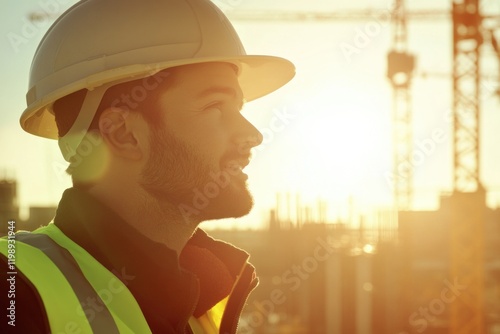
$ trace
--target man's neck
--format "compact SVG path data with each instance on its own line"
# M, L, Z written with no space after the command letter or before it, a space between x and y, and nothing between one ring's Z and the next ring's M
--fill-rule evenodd
M151 240L165 245L179 254L182 250L196 229L197 223L186 221L179 210L172 204L159 201L146 192L141 188L123 184L119 186L110 187L103 184L98 184L89 189L89 193L102 202L119 215L131 226Z

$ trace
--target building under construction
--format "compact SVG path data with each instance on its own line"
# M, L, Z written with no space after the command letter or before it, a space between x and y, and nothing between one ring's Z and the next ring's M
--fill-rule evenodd
M6 235L8 232L8 226L7 222L12 220L16 222L16 230L23 230L32 231L40 226L45 225L51 221L55 215L56 207L32 206L29 209L29 215L27 219L20 219L20 210L18 202L18 196L17 181L12 178L0 179L0 236Z
M494 57L500 60L500 49L497 35L500 29L500 16L482 12L484 0L451 0L451 11L444 16L452 21L452 72L450 76L453 95L451 119L452 119L453 190L450 195L442 197L439 210L432 212L411 212L413 197L413 172L411 164L413 151L411 86L416 56L408 52L407 37L407 20L415 18L428 18L437 14L432 12L414 13L406 11L404 0L396 0L392 11L393 33L392 47L388 54L387 75L393 89L393 157L394 201L397 214L398 236L388 244L378 241L376 249L381 250L367 262L382 264L365 270L373 275L372 292L374 310L366 306L366 294L359 290L341 303L333 300L351 290L345 284L341 290L335 290L339 279L356 267L360 257L331 277L329 265L317 263L317 281L311 277L308 297L302 300L297 293L294 300L300 299L292 313L301 313L309 333L463 333L471 334L500 332L499 317L498 268L500 211L486 207L486 190L481 180L481 112L484 83L483 61L485 48L490 48ZM297 20L357 19L372 16L369 12L354 13L286 14L275 13L254 18ZM301 238L293 239L294 232L281 232L280 240L287 238L294 240L290 245L291 258L306 243L310 253L313 246L305 240L316 240L313 230L312 239L308 239L306 230L300 233ZM335 238L333 230L325 225L323 238ZM272 231L280 230L281 222L271 221ZM498 71L495 80L496 94L500 94ZM385 277L382 285L378 285L374 277ZM307 252L290 261L302 261ZM343 305L336 312L330 305ZM350 277L349 282L357 282L358 277ZM343 251L349 253L354 249L350 246ZM372 328L365 323L372 318ZM274 249L265 256L280 252ZM337 270L342 262L333 264ZM379 297L386 301L382 307ZM329 294L333 288L338 294ZM356 302L359 308L351 306ZM386 253L382 249L392 249Z
M268 231L234 231L220 230L210 232L213 236L233 243L248 251L259 275L260 284L248 303L241 327L241 333L340 333L344 334L371 333L375 334L452 333L453 318L452 313L458 304L475 296L478 292L477 286L470 285L466 276L451 276L451 259L453 255L453 198L443 197L438 211L399 212L399 228L395 227L393 216L388 214L377 215L377 226L370 228L351 228L352 222L348 221L331 223L305 220L301 222L277 217L275 209L271 212ZM475 333L500 333L500 208L493 210L483 206L482 223L477 226L484 239L484 256L480 270L484 280L480 290L482 297L481 319L484 331ZM464 315L472 316L477 310ZM474 304L466 304L471 309Z

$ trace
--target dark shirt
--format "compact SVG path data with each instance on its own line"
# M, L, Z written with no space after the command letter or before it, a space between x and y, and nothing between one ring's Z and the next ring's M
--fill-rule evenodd
M213 239L199 228L188 242L179 259L175 252L164 245L150 240L128 224L115 213L87 193L73 187L65 191L58 207L54 222L63 233L86 250L105 267L116 275L134 295L153 333L184 333L189 330L187 323L191 315L200 316L231 292L228 304L229 313L222 322L235 330L235 325L229 325L237 320L247 296L257 284L253 268L248 263L248 254L232 245ZM20 272L16 279L16 327L8 326L5 316L0 326L1 333L49 333L47 316L41 299L35 288ZM0 255L3 276L0 283L0 291L8 292L7 276L7 262L5 257ZM2 309L6 311L8 299L3 297Z

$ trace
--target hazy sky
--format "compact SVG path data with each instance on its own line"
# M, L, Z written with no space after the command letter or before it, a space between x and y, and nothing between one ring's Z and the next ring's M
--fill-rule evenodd
M256 207L252 214L236 223L241 226L255 227L267 217L266 209L274 205L276 192L300 192L304 202L312 204L318 197L328 200L330 217L345 213L348 198L352 196L360 209L367 210L379 205L390 206L392 199L392 191L384 175L392 170L391 135L391 89L385 77L386 57L391 41L392 26L386 21L373 18L360 21L290 23L286 22L237 21L233 22L249 53L278 55L291 59L297 65L297 76L291 83L274 94L248 104L244 112L265 134L264 144L256 150L253 161L246 170L250 177L249 184L255 195ZM24 108L30 63L35 49L51 22L30 23L27 18L29 11L61 12L76 1L46 0L1 1L3 9L0 22L1 47L0 64L2 77L0 95L0 175L18 178L20 205L56 205L64 189L71 185L63 170L65 163L60 155L56 142L26 134L20 128L18 119ZM452 186L451 127L447 119L451 103L451 82L448 78L416 76L413 86L415 150L419 149L418 144L432 137L433 130L443 131L444 137L415 169L416 208L434 208L440 191L450 191ZM409 19L409 48L417 57L417 72L451 73L451 21L417 21ZM500 205L500 153L497 147L500 138L500 99L485 91L482 115L482 181L492 191L489 198L491 204ZM391 5L391 1L296 0L292 1L219 0L215 2L229 12L259 9L333 11L370 8L378 9L382 15ZM433 1L411 0L407 6L411 9L449 9L451 1ZM498 65L491 56L485 60L484 72L497 75ZM484 6L490 11L500 12L500 1L484 1ZM277 131L270 130L274 117L282 117L284 126ZM357 48L355 53L345 53L346 44ZM485 54L491 54L491 48L485 46ZM365 40L359 35L370 34Z

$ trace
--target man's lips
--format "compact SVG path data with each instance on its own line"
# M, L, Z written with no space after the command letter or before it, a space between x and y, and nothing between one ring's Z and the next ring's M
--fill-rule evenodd
M225 161L222 165L224 167L221 169L228 169L235 172L241 173L245 175L242 170L248 165L250 161L249 157L246 157L242 158L236 158Z

